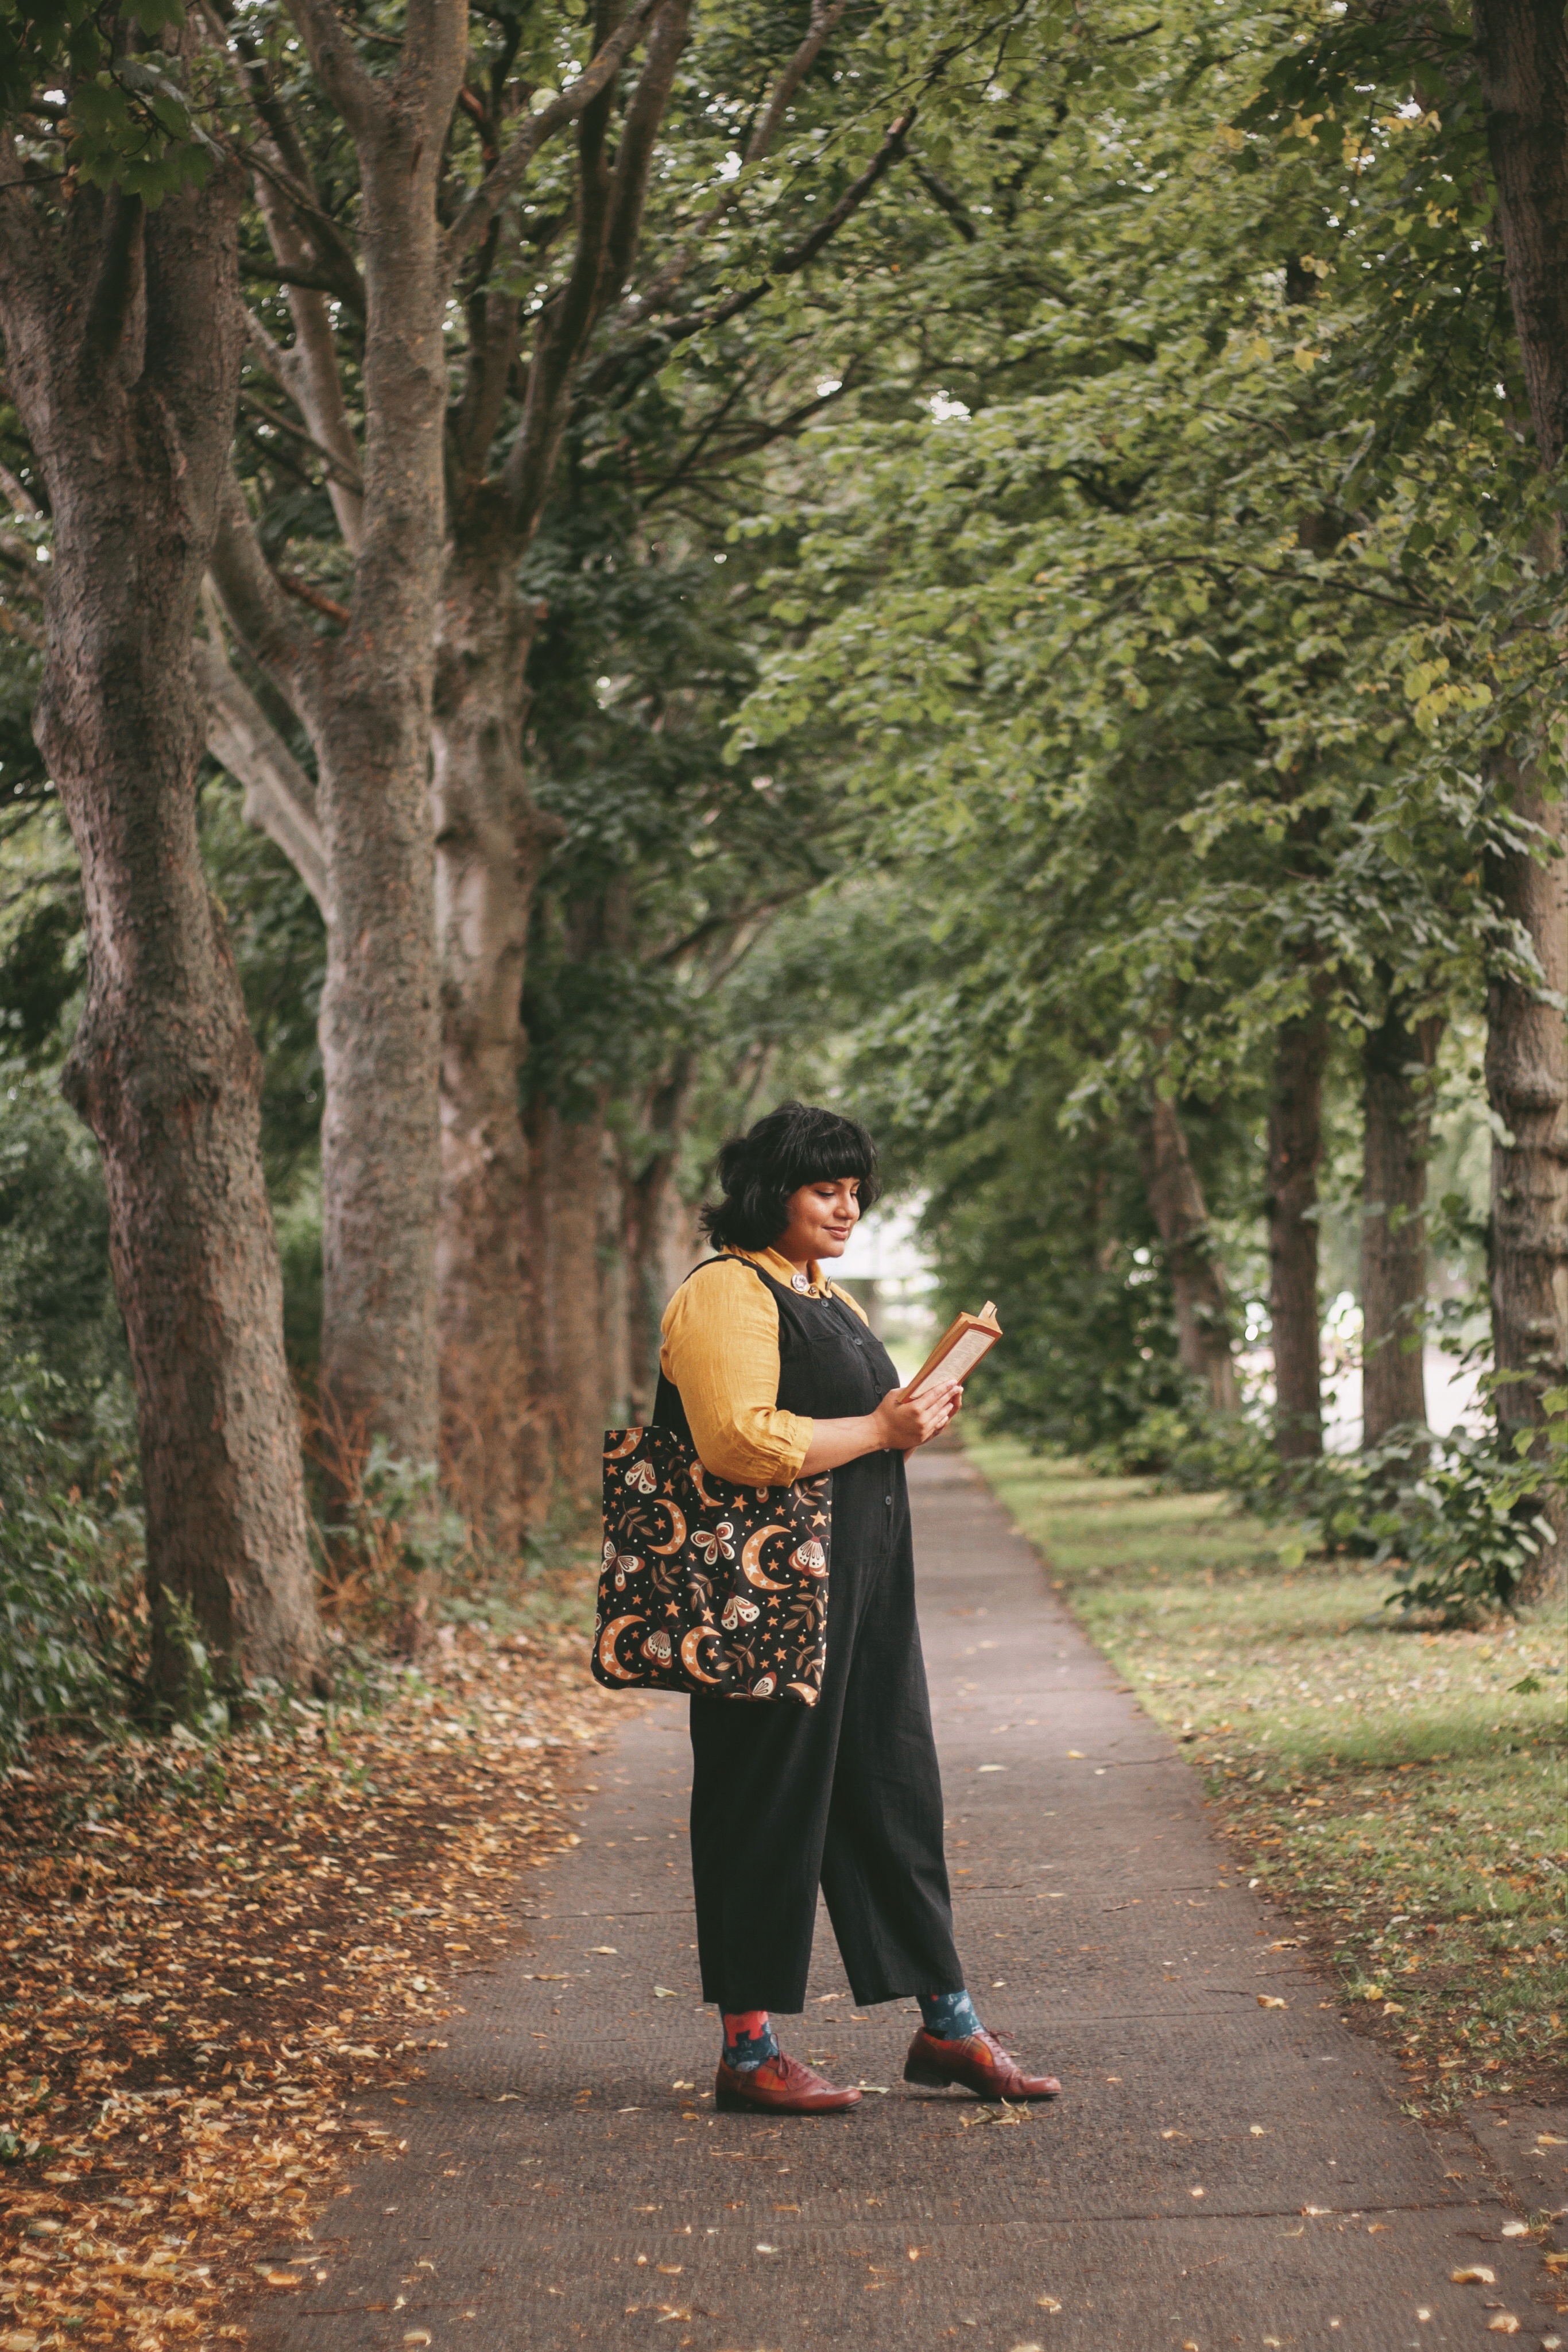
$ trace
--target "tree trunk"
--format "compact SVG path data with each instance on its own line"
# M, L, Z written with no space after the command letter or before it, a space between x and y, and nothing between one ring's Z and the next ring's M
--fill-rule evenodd
M1494 1367L1523 1377L1498 1389L1495 1406L1502 1436L1542 1431L1543 1391L1562 1381L1568 1350L1568 1052L1562 1013L1505 979L1489 986L1488 1084L1491 1105L1512 1140L1493 1146L1490 1275ZM1554 469L1568 441L1568 35L1563 9L1542 0L1477 0L1475 16L1490 152L1498 190L1498 218L1520 351L1542 467ZM1492 861L1491 881L1500 904L1531 939L1549 990L1562 991L1568 977L1563 864L1560 856L1543 865L1521 850ZM1556 1536L1527 1580L1521 1597L1535 1601L1562 1581L1568 1568L1568 1498L1556 1484L1542 1498ZM1562 802L1547 802L1528 772L1517 774L1513 804L1561 849L1567 831ZM1535 551L1538 569L1550 573L1562 564L1561 525L1556 519ZM1536 1434L1531 1447L1544 1453L1544 1433Z
M1426 1423L1423 1350L1427 1276L1425 1207L1432 1109L1431 1076L1444 1024L1432 1018L1411 1029L1392 1007L1378 1029L1368 1034L1363 1046L1364 1155L1361 1245L1361 1299L1363 1320L1363 1444L1374 1448L1396 1427Z
M1514 1377L1497 1389L1495 1405L1501 1437L1542 1431L1542 1393L1568 1377L1568 1038L1560 1000L1568 988L1568 861L1560 854L1542 862L1523 848L1490 861L1490 878L1498 904L1529 938L1542 971L1540 992L1498 976L1489 984L1486 1074L1490 1103L1509 1139L1493 1138L1490 1263L1494 1368ZM1568 1517L1560 1487L1545 1496L1557 1542L1538 1562L1521 1597L1537 1601L1562 1577L1568 1552ZM1568 833L1563 802L1544 800L1531 775L1517 776L1513 802L1518 814L1539 826L1560 853ZM1537 1434L1532 1445L1544 1454L1544 1435Z
M605 1140L602 1114L570 1121L551 1108L541 1114L537 1180L542 1193L543 1370L558 1476L569 1499L581 1508L591 1506L599 1494L607 1396L600 1255L601 1166Z
M1270 1265L1270 1305L1276 1387L1278 1451L1284 1461L1314 1457L1322 1452L1318 1277L1317 1174L1322 1154L1322 1086L1329 1043L1328 1023L1320 1012L1285 1024L1278 1034L1268 1129L1267 1212Z
M1553 469L1568 439L1568 32L1563 7L1551 0L1477 0L1474 11L1490 159L1497 184L1499 226L1524 375L1542 466Z
M108 1184L113 1275L130 1339L137 1389L156 1683L177 1700L189 1671L171 1604L187 1603L225 1683L261 1674L293 1682L311 1676L319 1649L295 1406L283 1351L281 1280L259 1150L259 1068L225 929L203 876L194 816L206 713L191 656L198 597L213 540L238 381L237 181L218 172L199 193L183 188L151 215L78 187L57 242L14 184L5 191L3 310L9 384L48 488L55 537L47 593L47 659L35 724L81 857L89 944L89 997L65 1073L65 1091L99 1140Z
M1141 1161L1147 1196L1164 1247L1174 1294L1180 1365L1186 1373L1204 1383L1214 1410L1232 1413L1239 1404L1231 1345L1228 1306L1223 1274L1215 1255L1207 1207L1175 1104L1156 1093L1141 1131Z
M504 502L482 487L470 494L451 553L440 615L433 730L438 926L442 971L441 1185L436 1255L444 1454L450 1484L464 1510L507 1551L548 1503L549 1461L530 1393L527 1244L528 1150L520 1105L520 1070L525 1046L521 1003L528 922L538 873L558 825L535 809L524 779L523 734L528 703L523 674L538 612L515 587L516 554Z
M622 1243L626 1267L629 1373L629 1409L632 1423L642 1424L651 1412L657 1379L663 1310L681 1274L672 1272L672 1259L680 1250L674 1231L680 1205L674 1184L681 1140L696 1072L695 1055L684 1050L649 1097L639 1166L623 1171Z

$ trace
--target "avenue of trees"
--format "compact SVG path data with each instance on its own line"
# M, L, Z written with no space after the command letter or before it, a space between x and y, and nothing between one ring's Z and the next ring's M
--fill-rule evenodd
M1515 1585L1537 1597L1561 1570L1568 1523L1555 1475L1568 1371L1568 1067L1561 464L1568 421L1568 47L1560 8L1345 0L1154 8L1125 0L38 0L0 27L0 1314L13 1433L134 1427L155 1682L179 1686L193 1625L227 1681L321 1675L313 1530L346 1507L350 1457L427 1465L487 1556L511 1558L557 1504L591 1499L604 1423L648 1410L661 1305L693 1254L692 1213L719 1134L794 1087L859 1107L924 1212L946 1291L1005 1301L993 1409L1045 1443L1153 1456L1241 1432L1247 1320L1272 1352L1276 1462L1322 1454L1324 1296L1359 1300L1367 1444L1417 1447L1434 1284L1493 1370L1492 1504L1542 1530ZM8 1496L0 1570L25 1594L33 1537Z

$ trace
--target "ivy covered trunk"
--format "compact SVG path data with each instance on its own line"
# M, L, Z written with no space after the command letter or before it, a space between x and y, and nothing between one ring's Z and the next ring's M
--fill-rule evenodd
M1164 1246L1176 1318L1179 1362L1186 1372L1204 1384L1213 1409L1226 1413L1239 1409L1226 1286L1210 1231L1207 1205L1175 1103L1156 1093L1141 1134L1141 1162L1149 1203Z
M525 665L538 614L517 592L509 515L497 492L477 485L458 520L440 614L433 733L438 934L441 962L441 1188L435 1246L444 1460L450 1486L466 1514L500 1548L510 1551L548 1504L549 1460L537 1434L528 1324L532 1308L528 1244L529 1150L521 1111L522 992L528 924L538 876L554 828L533 806L524 776Z
M198 595L213 541L240 368L236 271L239 184L223 173L143 216L139 203L78 187L58 236L13 182L5 191L3 314L9 386L47 485L55 536L47 599L47 663L34 724L80 855L89 952L89 994L63 1079L68 1096L99 1141L108 1185L112 1272L130 1340L138 1398L155 1681L175 1701L190 1671L179 1621L187 1608L226 1683L258 1674L295 1682L311 1677L319 1649L295 1403L283 1353L281 1280L259 1147L259 1068L223 919L206 885L196 835L196 784L206 718L191 656Z
M1315 1457L1323 1450L1320 1376L1321 1338L1318 1272L1317 1180L1322 1148L1322 1078L1329 1047L1329 1025L1321 1012L1285 1024L1278 1033L1268 1123L1267 1213L1270 1269L1270 1304L1276 1389L1279 1453L1283 1461Z
M1443 1025L1437 1018L1410 1028L1392 1008L1377 1029L1367 1034L1362 1054L1364 1129L1360 1280L1363 1319L1363 1443L1375 1447L1395 1428L1426 1422L1423 1346L1427 1283L1426 1196L1432 1108L1431 1078Z
M1494 1367L1501 1376L1495 1401L1500 1431L1510 1448L1518 1437L1545 1458L1544 1393L1568 1380L1568 1036L1561 1003L1568 986L1568 862L1562 854L1568 833L1563 801L1546 801L1528 772L1514 781L1516 813L1537 826L1555 855L1540 858L1524 846L1490 861L1490 882L1500 907L1529 937L1543 975L1537 990L1498 976L1489 983L1486 1073L1489 1098L1501 1128L1492 1148L1490 1276ZM1537 1600L1562 1579L1568 1558L1568 1515L1560 1486L1542 1496L1556 1541L1539 1558L1519 1597Z

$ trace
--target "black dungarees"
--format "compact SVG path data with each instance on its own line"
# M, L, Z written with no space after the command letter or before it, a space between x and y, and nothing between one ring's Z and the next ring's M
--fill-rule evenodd
M913 1550L904 1460L896 1452L867 1455L834 1471L825 1679L817 1706L693 1696L689 1705L694 1765L691 1843L704 1999L727 2011L803 2009L820 1884L857 2003L961 1989L943 1844L942 1795L915 1606ZM798 1296L747 1261L736 1259L733 1280L763 1280L778 1303L780 1367L777 1405L793 1413L828 1419L868 1414L900 1381L884 1349L841 1300ZM678 1392L662 1375L653 1420L663 1425L686 1425Z

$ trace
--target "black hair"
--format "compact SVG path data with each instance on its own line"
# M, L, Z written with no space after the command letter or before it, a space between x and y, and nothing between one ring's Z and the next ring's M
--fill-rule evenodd
M756 1122L745 1135L730 1139L721 1149L716 1166L724 1199L700 1212L699 1223L716 1248L767 1249L779 1240L788 1224L788 1200L801 1185L857 1177L862 1211L872 1207L881 1193L875 1143L862 1124L829 1110L789 1100Z

